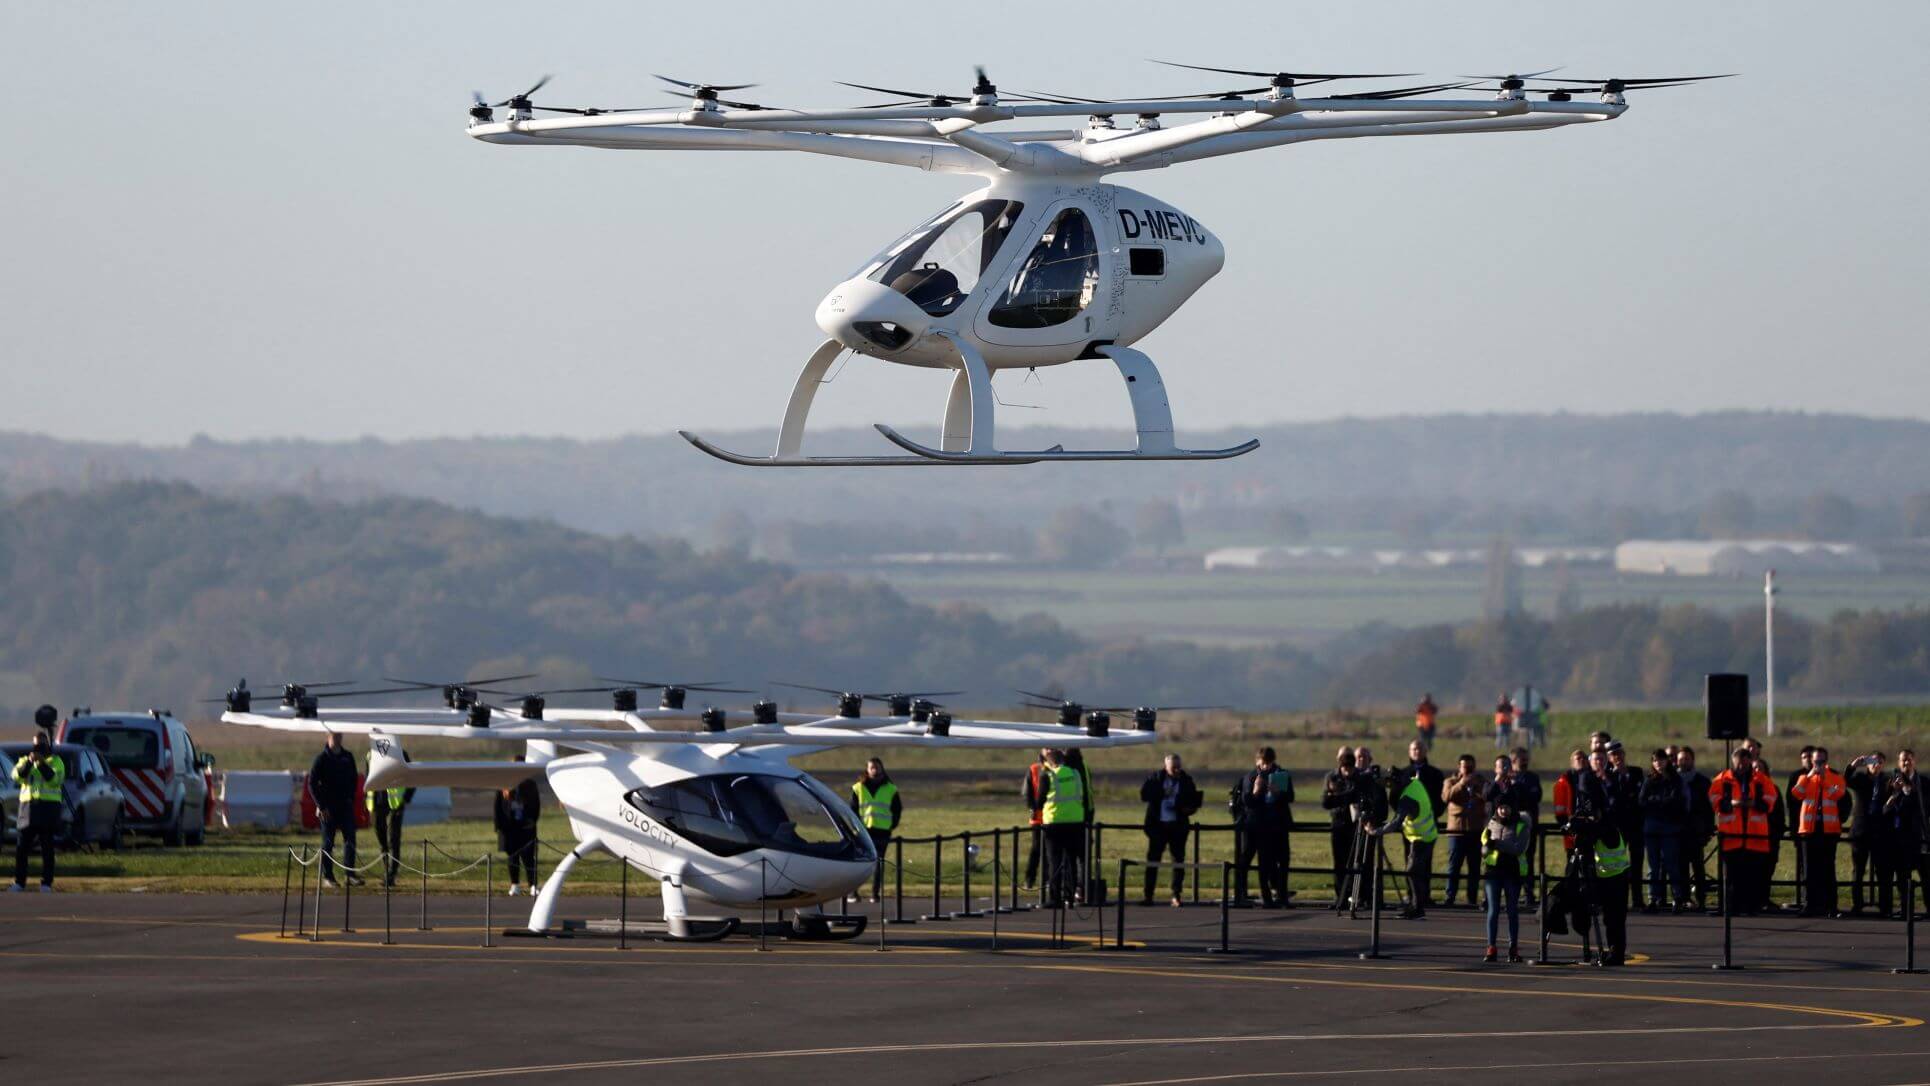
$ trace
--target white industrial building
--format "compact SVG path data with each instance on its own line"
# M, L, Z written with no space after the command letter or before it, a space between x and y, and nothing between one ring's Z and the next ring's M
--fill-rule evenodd
M1823 573L1878 573L1882 565L1871 550L1853 543L1770 540L1630 540L1614 548L1614 569L1623 573L1692 576L1756 576L1769 569Z
M1489 554L1486 548L1370 549L1341 546L1294 545L1290 546L1242 546L1221 548L1207 553L1204 558L1205 571L1332 571L1371 572L1479 567L1485 565ZM1612 556L1608 548L1592 547L1517 548L1513 553L1517 562L1533 569L1559 563L1575 565L1606 565Z

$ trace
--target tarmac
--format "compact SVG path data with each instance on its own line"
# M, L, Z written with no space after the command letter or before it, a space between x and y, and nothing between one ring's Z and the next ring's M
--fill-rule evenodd
M1054 946L1051 914L1039 911L884 926L844 942L805 942L740 934L712 944L678 944L613 936L537 939L504 934L525 917L529 899L494 898L486 929L479 898L430 897L425 932L414 894L391 899L386 946L382 896L357 893L345 933L341 897L326 898L316 932L312 904L259 896L111 894L0 895L0 946L11 1010L0 1016L0 1071L65 1083L126 1080L269 1083L630 1082L644 1081L1132 1084L1366 1080L1391 1074L1440 1072L1506 1082L1694 1081L1699 1084L1853 1078L1861 1086L1930 1080L1930 976L1892 974L1905 958L1902 923L1762 917L1733 923L1734 972L1716 971L1723 924L1715 917L1631 916L1632 964L1617 970L1570 964L1483 965L1480 913L1436 908L1421 922L1383 921L1380 960L1362 960L1371 924L1317 908L1231 912L1223 955L1218 907L1127 907L1124 948L1117 947L1116 910L1067 912L1065 945ZM563 912L580 920L617 916L615 899L568 898ZM1535 957L1535 921L1524 915L1523 953ZM1558 938L1550 956L1572 964L1578 947ZM656 905L636 897L633 918Z

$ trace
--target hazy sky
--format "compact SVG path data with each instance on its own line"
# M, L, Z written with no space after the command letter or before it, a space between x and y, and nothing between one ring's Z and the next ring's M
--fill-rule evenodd
M111 440L504 433L581 434L776 425L797 369L820 337L811 315L821 295L883 243L971 186L970 180L811 156L489 147L462 134L470 88L500 97L555 72L549 100L565 104L674 104L648 74L760 84L759 101L823 107L866 101L831 80L963 90L979 62L1005 87L1092 95L1210 90L1216 81L1145 63L1147 56L1218 65L1466 73L1566 65L1574 76L1745 73L1708 86L1642 93L1621 121L1548 133L1319 142L1119 178L1190 211L1227 242L1226 270L1142 346L1163 365L1180 427L1427 411L1787 408L1930 417L1930 202L1923 191L1930 161L1930 3L1319 4L824 4L134 3L3 1L0 46L9 89L0 337L0 426ZM817 400L823 422L931 422L941 412L947 377L858 359ZM1123 420L1127 406L1108 365L1089 363L1043 371L1043 385L999 379L1006 399L1049 406L1006 419L1074 424Z

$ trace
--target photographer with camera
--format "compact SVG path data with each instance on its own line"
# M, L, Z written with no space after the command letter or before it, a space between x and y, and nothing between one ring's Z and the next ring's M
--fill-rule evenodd
M1486 822L1486 789L1475 768L1475 757L1465 754L1459 757L1454 775L1446 779L1441 786L1441 794L1445 802L1445 826L1448 848L1446 886L1442 904L1449 907L1454 904L1463 868L1466 868L1466 896L1469 907L1475 907L1478 878L1476 873L1481 859L1480 835ZM1497 766L1508 765L1504 754L1496 759Z
M1140 798L1146 804L1144 831L1148 839L1142 905L1151 905L1158 878L1157 864L1169 853L1174 864L1185 864L1191 817L1200 811L1203 799L1190 774L1184 772L1179 754L1167 754L1160 770L1155 771L1142 785ZM1172 869L1172 907L1181 907L1186 869L1177 866Z
M55 873L56 838L60 835L63 809L63 791L66 775L65 762L51 750L50 730L58 721L58 711L48 704L36 710L35 723L41 730L34 735L30 751L13 766L11 775L19 790L14 878L9 892L25 892L29 854L37 845L41 858L40 892L52 892Z
M1885 916L1890 915L1890 901L1893 886L1901 900L1901 918L1906 918L1912 902L1909 880L1915 875L1921 880L1926 818L1930 808L1925 801L1923 782L1916 770L1914 752L1906 747L1897 754L1897 770L1887 780L1880 833L1879 906Z
M1438 835L1438 823L1435 816L1434 799L1427 793L1419 772L1409 772L1390 803L1388 820L1374 831L1379 837L1399 828L1407 850L1406 876L1409 887L1409 906L1399 915L1404 919L1413 920L1424 919L1427 909L1434 845Z
M1882 791L1884 779L1884 755L1878 750L1853 759L1845 776L1850 811L1847 834L1850 842L1852 868L1851 915L1862 915L1866 910L1866 885L1881 867L1875 860L1874 851L1878 838L1879 809L1885 797Z
M1330 843L1334 881L1334 910L1345 908L1345 889L1349 871L1349 861L1354 852L1356 827L1362 782L1357 773L1353 749L1344 746L1337 752L1335 769L1324 779L1321 807L1330 814Z
M1778 795L1771 780L1758 771L1753 751L1746 745L1733 752L1731 768L1716 776L1709 793L1726 871L1725 895L1730 915L1752 915L1767 906L1763 869L1773 862L1770 837L1771 822Z
M1686 814L1681 844L1684 871L1694 899L1694 909L1699 912L1706 911L1710 881L1706 869L1705 852L1708 843L1715 833L1714 813L1710 801L1711 780L1696 768L1694 749L1685 745L1676 749L1675 762L1685 798Z
M1830 767L1828 749L1816 746L1812 754L1809 771L1797 779L1787 792L1791 805L1797 810L1796 832L1804 885L1802 916L1814 918L1837 916L1838 887L1836 876L1836 853L1841 834L1841 809L1847 786L1843 777Z
M1248 868L1257 857L1262 908L1289 908L1283 859L1293 793L1291 777L1277 765L1274 748L1267 746L1256 751L1254 769L1244 776L1234 798L1241 806L1234 814L1241 831L1241 847L1236 858L1236 905L1251 907L1247 891Z
M1651 754L1651 770L1642 782L1640 794L1643 839L1648 869L1649 894L1644 913L1656 913L1669 901L1676 913L1684 912L1687 893L1686 869L1682 861L1682 838L1688 812L1680 776L1669 753L1657 748Z
M1504 796L1494 804L1492 817L1480 834L1479 841L1485 900L1487 945L1484 962L1498 961L1497 946L1500 908L1505 900L1508 925L1508 962L1522 962L1518 949L1520 893L1528 878L1530 866L1531 823L1525 814L1518 813L1511 799Z

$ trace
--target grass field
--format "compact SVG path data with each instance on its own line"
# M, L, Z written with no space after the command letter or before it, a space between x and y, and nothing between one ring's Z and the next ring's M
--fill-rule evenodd
M1106 636L1162 636L1221 643L1249 643L1316 638L1379 622L1406 627L1479 619L1485 574L1480 570L1404 571L1380 574L1338 573L1159 571L1072 571L991 567L932 569L898 566L868 566L847 571L883 579L913 599L927 602L968 601L1006 618L1043 611L1071 627ZM1761 607L1761 582L1751 579L1619 575L1609 569L1575 569L1574 576L1583 606L1634 602L1691 603L1721 611ZM1895 608L1901 601L1930 599L1930 576L1899 574L1863 576L1806 576L1785 578L1778 606L1816 620L1842 609ZM1523 570L1526 604L1533 613L1551 614L1557 589L1552 570Z
M1126 826L1103 833L1102 867L1112 873L1118 858L1143 856L1137 785L1167 751L1180 752L1207 797L1202 823L1224 824L1224 792L1250 764L1254 745L1272 744L1295 774L1302 799L1295 810L1310 832L1295 835L1294 864L1323 870L1331 862L1316 797L1321 777L1341 742L1372 746L1383 765L1404 762L1410 721L1307 714L1162 723L1161 740L1155 746L1095 752L1090 759L1101 820ZM145 837L123 852L69 853L62 858L62 886L79 889L211 892L276 890L282 886L289 847L314 846L314 834L243 830L212 833L202 848L163 849ZM1017 795L1027 753L961 750L891 751L890 764L907 800L904 835L915 837L1012 827L1025 818ZM1767 755L1779 773L1795 766L1795 749L1808 742L1832 747L1839 767L1856 752L1880 747L1888 752L1930 737L1930 705L1779 708L1778 734L1767 741ZM1638 751L1676 741L1702 747L1704 769L1720 761L1718 747L1703 741L1700 709L1581 710L1556 714L1551 722L1551 749L1564 752L1594 730L1605 728ZM304 769L316 745L275 734L208 725L197 736L225 768ZM486 820L462 818L410 829L407 863L421 867L420 840L434 842L428 870L444 873L494 850L494 834ZM1483 720L1469 716L1444 717L1432 760L1444 765L1461 752L1475 753L1485 763L1492 748ZM858 753L825 752L798 762L842 793L863 760ZM608 892L620 878L615 863L585 861L571 887L580 892ZM928 893L932 860L929 843L906 850L906 887ZM553 807L545 817L544 871L572 841L565 821ZM474 745L448 741L413 745L412 754L423 759L488 757ZM435 893L477 893L483 888L484 868L431 881ZM956 893L961 874L960 844L945 845L946 892ZM1204 861L1230 859L1230 835L1204 834ZM974 891L989 894L992 842L983 839ZM1317 895L1327 892L1328 880L1311 873L1293 877L1295 887ZM1549 771L1566 759L1541 751L1536 765ZM632 892L655 893L645 879L635 878ZM372 836L364 834L362 860L372 858ZM404 883L413 894L417 876L405 873ZM512 744L491 749L507 758ZM1786 848L1784 877L1794 861ZM500 885L500 855L492 872Z

